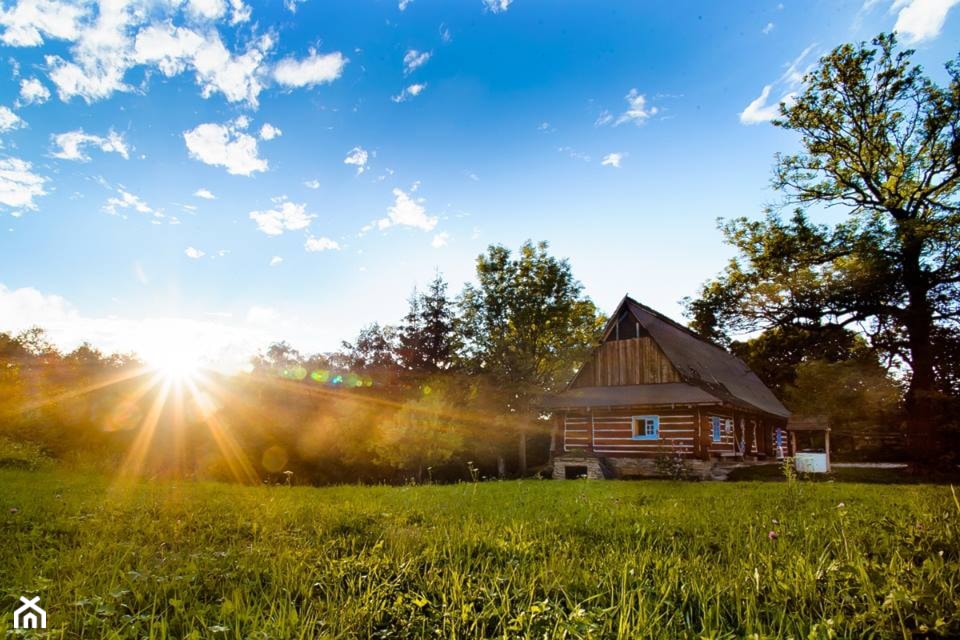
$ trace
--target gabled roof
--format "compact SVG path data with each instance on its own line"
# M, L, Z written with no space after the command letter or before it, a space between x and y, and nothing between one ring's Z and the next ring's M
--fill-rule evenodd
M741 360L687 328L654 310L630 298L625 296L608 322L603 334L605 339L618 320L624 308L628 310L659 347L674 366L688 387L692 385L714 398L733 404L743 406L781 417L788 417L790 413L763 382ZM674 385L635 385L633 386L656 387L666 391ZM579 390L569 388L560 395L566 396ZM581 395L588 392L580 389Z

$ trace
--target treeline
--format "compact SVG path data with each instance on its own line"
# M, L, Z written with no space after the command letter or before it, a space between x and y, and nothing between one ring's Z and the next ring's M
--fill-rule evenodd
M526 243L515 252L495 245L477 259L477 283L465 285L456 298L439 272L425 290L411 293L408 312L397 325L370 324L335 353L305 355L285 342L274 343L253 358L251 372L229 377L206 371L188 384L165 381L131 357L106 356L87 344L70 354L60 354L37 329L0 342L2 434L13 440L38 444L53 457L121 470L243 480L330 482L521 475L546 462L549 432L536 407L540 395L562 388L596 341L605 320L582 290L567 261L550 256L546 243Z

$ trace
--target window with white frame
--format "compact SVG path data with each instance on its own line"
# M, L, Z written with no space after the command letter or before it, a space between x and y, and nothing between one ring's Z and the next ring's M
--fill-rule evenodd
M633 416L632 421L632 430L634 439L657 439L659 436L659 416L645 415L647 416Z

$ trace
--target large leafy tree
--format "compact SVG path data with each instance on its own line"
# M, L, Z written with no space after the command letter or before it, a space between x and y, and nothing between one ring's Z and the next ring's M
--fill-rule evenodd
M594 304L582 295L582 285L574 278L568 261L550 256L546 242L535 244L528 240L516 254L501 245L490 246L477 260L477 285L466 285L460 299L461 358L468 371L487 376L502 393L502 411L520 416L517 424L526 425L536 417L536 399L544 393L559 390L571 377L576 367L588 354L598 338L603 321ZM520 428L520 473L526 470L526 428Z
M849 328L864 332L877 350L904 367L910 379L905 401L909 433L918 462L933 461L941 450L946 400L937 381L939 340L949 340L960 317L960 91L960 60L947 64L947 85L937 85L911 60L912 50L899 50L894 35L880 35L869 44L843 45L830 52L804 80L804 89L793 102L782 104L774 125L800 134L801 151L777 156L773 183L794 206L841 206L847 214L834 226L813 224L800 210L787 220L772 212L763 221L734 220L721 227L727 239L740 253L717 279L707 284L690 307L696 326L716 336L733 332L788 327L815 333Z

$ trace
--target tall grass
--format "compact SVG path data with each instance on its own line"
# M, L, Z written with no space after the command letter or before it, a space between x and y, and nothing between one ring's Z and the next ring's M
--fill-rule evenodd
M190 483L110 484L97 476L0 470L0 624L9 626L18 596L39 594L48 611L52 637L117 638L720 638L947 637L960 635L960 509L947 487L816 484L796 493L782 484L638 482L533 481L417 487L253 487Z

